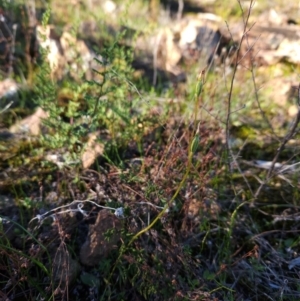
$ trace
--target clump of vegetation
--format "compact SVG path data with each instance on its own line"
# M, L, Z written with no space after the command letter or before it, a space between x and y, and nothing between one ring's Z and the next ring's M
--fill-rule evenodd
M298 213L297 148L290 143L296 135L300 119L299 96L295 118L291 125L279 131L273 127L259 97L256 79L255 56L247 43L254 0L245 8L239 1L227 7L234 12L226 12L242 19L243 29L240 40L233 48L232 40L225 60L214 66L214 62L190 75L184 90L178 82L171 87L160 82L155 88L134 70L134 49L127 42L129 29L104 27L107 31L92 53L94 58L87 69L80 69L86 62L76 49L78 23L67 36L73 58L66 62L59 80L55 77L48 60L51 49L41 49L29 59L29 38L33 31L29 22L22 25L30 33L23 45L25 59L7 61L15 71L3 71L3 77L10 76L19 81L23 69L23 81L28 84L25 92L19 91L21 99L25 94L34 105L28 109L40 108L45 112L39 134L35 136L24 130L0 135L3 171L0 175L0 282L2 298L13 300L267 300L298 300L300 295L296 269L298 262L297 217ZM18 115L18 104L0 112L7 127L11 125L12 116ZM41 28L47 30L51 19L61 15L47 8L41 19ZM3 8L3 14L9 8L29 14L30 5L15 3L8 7L8 1ZM254 89L254 114L243 102L248 96L242 94ZM250 59L246 69L243 64L242 48L246 44ZM254 125L253 116L258 113L262 127ZM229 70L221 87L222 67ZM250 122L245 125L238 114L245 114ZM85 163L86 156L92 157L90 165ZM56 34L62 37L65 29ZM11 56L18 56L11 48ZM137 31L132 37L138 38Z

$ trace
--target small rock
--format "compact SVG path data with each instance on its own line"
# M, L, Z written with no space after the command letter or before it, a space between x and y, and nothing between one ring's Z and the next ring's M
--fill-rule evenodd
M89 168L95 161L97 157L103 154L104 150L104 145L98 142L97 141L97 133L93 133L89 135L89 137L86 148L81 158L82 162L84 168Z
M42 48L47 52L45 54L51 70L51 75L52 79L56 78L61 79L63 75L65 65L66 65L65 59L63 55L63 51L59 39L55 34L54 25L48 25L45 27L41 26L37 26L37 39L40 46Z
M10 132L13 133L27 133L33 135L39 135L41 131L42 118L43 119L47 119L48 115L42 108L38 108L35 113L27 117L21 121L14 125L10 127Z
M120 239L120 231L122 227L121 221L109 211L104 209L99 212L96 221L94 225L90 225L88 237L86 241L82 246L80 252L80 258L81 262L85 265L90 266L98 265L100 261L108 256L112 250L117 248L117 244Z

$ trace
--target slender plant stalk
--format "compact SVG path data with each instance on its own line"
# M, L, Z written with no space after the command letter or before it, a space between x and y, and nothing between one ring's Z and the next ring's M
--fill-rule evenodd
M244 57L240 58L241 47L244 40L247 35L247 34L250 29L247 29L247 28L253 5L254 5L254 0L251 0L250 2L248 11L246 16L243 20L244 22L244 26L243 33L238 46L237 48L236 55L235 63L233 69L233 74L231 78L230 87L229 86L228 96L227 101L228 99L227 108L227 115L225 123L226 129L226 146L227 154L230 155L232 153L229 140L230 134L230 122L232 111L232 100L233 88L235 80L236 73L239 65L241 61ZM228 160L228 169L232 174L231 160ZM238 1L242 14L244 11L240 1Z
M199 101L201 101L200 95L202 94L205 81L205 70L203 70L198 77L194 99L195 103L195 107L193 115L194 125L193 134L194 138L189 141L188 154L188 160L186 170L184 175L175 192L172 197L162 210L147 227L144 228L133 236L130 240L128 244L120 249L119 255L109 276L107 280L108 285L112 276L123 255L130 245L139 237L143 234L150 230L157 222L167 211L170 207L173 202L176 198L186 182L190 173L194 151L195 151L199 142L199 130L196 122L198 117L199 105Z

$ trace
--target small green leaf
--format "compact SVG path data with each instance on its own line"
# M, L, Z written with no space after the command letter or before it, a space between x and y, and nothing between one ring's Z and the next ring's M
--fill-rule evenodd
M213 280L215 277L215 275L209 271L207 270L205 270L203 274L203 278L206 280Z
M191 152L194 153L197 151L199 145L200 139L200 135L198 134L197 133L193 139L192 143L191 144Z
M196 87L196 96L199 97L203 90L203 82L202 81L198 81Z

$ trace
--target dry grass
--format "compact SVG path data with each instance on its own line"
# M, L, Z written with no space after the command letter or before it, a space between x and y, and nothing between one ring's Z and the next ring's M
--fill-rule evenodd
M106 132L101 128L101 138L107 143L103 156L88 170L70 166L59 169L37 156L23 164L22 158L31 153L30 145L15 155L19 161L6 163L5 177L12 180L1 183L4 192L14 205L1 207L0 250L0 272L1 298L15 300L211 300L299 300L300 295L298 265L299 243L298 234L299 212L297 167L285 172L275 164L284 159L290 164L297 162L299 155L296 147L287 148L298 133L299 111L290 127L282 129L280 133L272 125L269 114L263 108L258 93L255 61L247 38L251 29L250 18L254 17L257 8L254 1L243 3L230 1L227 7L231 15L233 8L243 21L243 34L235 52L212 77L206 70L197 70L198 77L194 76L192 99L183 98L188 104L181 102L163 102L163 114L138 114L132 110L126 118L114 119L111 128L121 130L114 134L107 125ZM251 145L247 139L238 148L232 143L234 139L232 126L245 112L242 105L245 99L237 100L241 87L246 91L253 90L255 112L264 123L265 135L255 130ZM256 159L263 155L270 163L264 170L257 162L247 161L246 155ZM214 81L227 66L231 71L225 78L226 83L221 89L222 79ZM124 207L125 217L119 220L112 214L117 207ZM79 257L83 249L94 258L93 264ZM102 126L111 122L106 111L99 119ZM125 90L125 98L132 99L135 93ZM143 106L154 112L151 102L146 101ZM81 15L80 3L76 2L74 11ZM44 146L38 144L33 149L45 152ZM109 222L101 224L101 215L107 216ZM63 8L57 5L58 19ZM72 20L71 9L65 13ZM246 52L248 65L243 64ZM180 88L175 86L174 91L179 94ZM99 247L96 256L91 252ZM255 140L263 141L262 147ZM105 251L99 258L100 249ZM119 78L112 83L120 83Z

